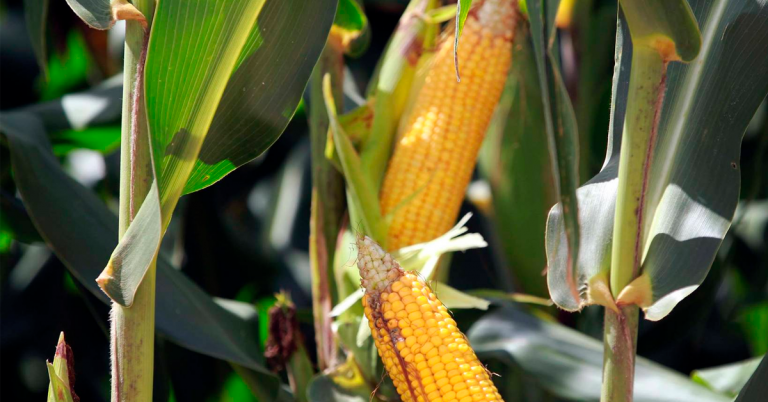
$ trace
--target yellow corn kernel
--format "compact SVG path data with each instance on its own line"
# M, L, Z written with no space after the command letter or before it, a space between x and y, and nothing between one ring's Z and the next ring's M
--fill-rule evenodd
M403 402L423 402L502 401L485 368L480 362L452 318L436 313L440 311L447 311L425 282L414 273L404 271L395 260L370 238L361 236L357 238L358 256L358 266L365 293L363 300L367 319L373 324L372 335L380 356ZM396 289L427 289L427 297L412 297L394 302L384 301L383 295L397 294ZM400 318L391 312L395 309L402 311L411 311L407 318ZM426 320L415 315L428 313L433 313L433 318ZM433 328L438 330L432 335L426 335ZM427 328L416 328L417 323Z
M387 246L391 250L431 240L445 233L455 222L488 125L502 92L510 65L517 4L517 0L487 0L471 10L464 27L458 52L462 82L457 82L454 66L453 35L446 35L440 43L416 100L399 131L396 145L384 179L381 192L381 209L383 214L393 214L387 237Z

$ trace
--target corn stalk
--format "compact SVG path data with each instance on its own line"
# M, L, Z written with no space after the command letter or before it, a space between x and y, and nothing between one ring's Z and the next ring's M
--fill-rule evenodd
M311 92L310 131L312 166L312 197L310 225L310 263L312 279L312 288L313 310L319 370L323 370L332 365L336 349L331 324L330 310L333 306L333 298L335 281L332 267L341 220L344 208L344 190L342 176L325 157L325 149L329 124L328 115L324 105L322 86L322 76L327 73L331 75L334 83L333 96L337 104L342 103L343 49L337 37L332 32L310 79Z
M122 119L119 226L121 239L135 217L152 184L152 170L149 138L143 96L143 71L148 45L149 31L137 21L127 21L124 60L123 108ZM137 291L133 305L126 308L112 301L111 320L111 343L112 401L152 401L155 317L155 262L153 262ZM150 26L155 4L153 0L135 0L133 5L147 17Z
M633 47L627 103L622 140L612 246L610 280L611 295L615 301L621 292L640 274L644 248L644 228L648 226L644 219L646 194L649 182L651 165L666 88L667 66L672 61L689 61L696 57L700 43L700 33L686 0L665 2L661 0L650 2L635 0L622 0L621 5L629 26ZM619 303L617 309L605 308L603 384L601 400L605 402L632 401L639 310L637 305Z

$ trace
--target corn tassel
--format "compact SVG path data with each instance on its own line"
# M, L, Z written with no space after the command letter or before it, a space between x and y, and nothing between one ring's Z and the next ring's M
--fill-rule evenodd
M516 0L486 0L470 12L465 24L458 53L462 73L461 82L457 82L454 65L452 36L446 35L440 43L411 110L400 128L393 155L384 179L380 197L383 215L392 214L387 239L387 248L391 250L431 240L445 233L455 222L488 125L502 92L511 62L511 46L515 28L517 7Z
M395 260L370 238L359 236L357 240L358 256L358 265L365 294L362 302L378 352L403 402L448 402L503 401L491 380L488 372L478 359L463 333L459 330L447 309L437 298L426 283L413 272L405 272Z

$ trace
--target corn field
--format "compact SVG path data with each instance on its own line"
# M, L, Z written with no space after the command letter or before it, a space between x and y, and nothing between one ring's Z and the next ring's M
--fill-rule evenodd
M64 402L90 401L507 402L754 402L767 400L768 385L768 4L761 0L8 0L0 2L0 292L2 400Z

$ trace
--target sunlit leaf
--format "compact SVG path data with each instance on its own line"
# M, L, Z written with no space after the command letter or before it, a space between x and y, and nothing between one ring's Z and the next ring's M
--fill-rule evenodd
M155 14L146 62L145 83L146 104L157 190L144 200L131 226L139 226L134 236L123 238L99 279L100 286L119 304L129 306L159 244L161 234L167 226L177 203L194 174L200 173L196 168L198 160L215 164L230 153L249 155L243 163L258 155L270 145L281 133L294 111L315 59L302 50L301 38L308 38L316 57L320 51L332 19L331 7L324 13L328 15L326 24L316 22L321 9L304 8L296 2L289 10L296 26L315 27L307 37L293 28L286 36L270 37L256 17L273 18L280 15L279 9L264 9L264 0L245 0L237 2L211 2L201 0L190 2L160 2ZM280 51L306 58L300 63L291 63L290 68L267 62L283 61ZM260 117L257 112L263 108L272 114ZM283 76L294 84L292 89L282 80ZM306 76L292 76L304 68ZM286 96L293 96L292 103L286 103ZM269 0L279 6L287 3ZM209 180L211 176L204 174L203 181ZM266 137L259 127L266 127ZM274 91L268 91L267 80ZM303 9L303 15L294 13ZM215 117L218 109L218 123Z
M336 1L330 0L305 1L301 0L267 0L249 37L246 45L239 57L238 66L230 78L199 154L198 159L184 187L184 194L202 189L218 181L235 169L259 156L277 140L291 119L299 103L312 70L322 50L333 19Z

